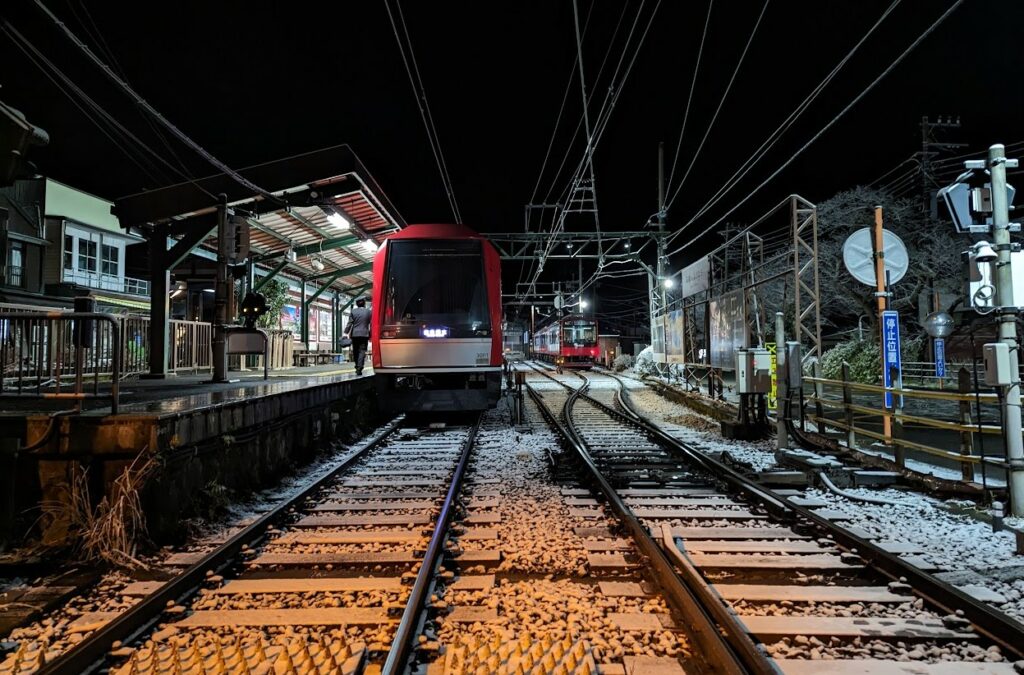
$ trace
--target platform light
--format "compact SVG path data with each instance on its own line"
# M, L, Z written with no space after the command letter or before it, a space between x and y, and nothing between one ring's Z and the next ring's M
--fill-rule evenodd
M671 277L667 277L663 279L663 284L666 289L671 289L674 285L674 281Z
M332 213L327 216L328 223L339 230L349 230L352 224L343 216L337 213Z
M579 305L581 309L585 309L587 308L589 303L584 299L580 298Z
M311 259L311 265L314 270L320 272L324 270L324 263L318 258L315 257Z

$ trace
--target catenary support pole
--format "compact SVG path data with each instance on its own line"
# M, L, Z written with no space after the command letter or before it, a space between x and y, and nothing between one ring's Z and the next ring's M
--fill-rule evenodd
M1007 344L1009 353L1010 384L1006 389L1003 400L1007 458L1009 466L1011 514L1018 517L1024 516L1024 439L1022 435L1021 404L1018 345L1016 323L1017 313L1015 299L1013 295L1013 280L1011 262L1011 245L1009 227L1009 208L1007 196L1005 147L1001 144L995 144L989 148L989 164L993 213L993 238L998 257L996 268L996 300L1000 342Z

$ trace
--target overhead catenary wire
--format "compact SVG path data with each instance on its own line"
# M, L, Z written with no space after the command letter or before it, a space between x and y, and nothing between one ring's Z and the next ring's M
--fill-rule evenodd
M399 0L394 0L402 27L403 41L390 6L390 0L385 0L385 5L413 91L430 143L454 217L457 223L463 223L462 218L455 195L453 186L430 109L424 85L417 64L413 47Z
M160 164L171 174L176 174L188 180L187 176L128 129L85 92L76 83L11 24L5 19L0 22L0 30L10 38L12 42L71 102L88 119L151 180L158 184L165 182L167 174L158 177L153 171L160 171L156 164ZM142 150L137 154L132 151L132 146Z
M169 131L174 136L212 165L243 187L269 201L283 205L283 201L277 196L256 185L215 157L168 120L139 94L107 64L101 59L62 21L40 0L34 0L36 6L48 16L68 39L113 82L138 105Z
M963 4L964 0L955 0L951 6L947 9L901 53L870 83L841 110L821 129L789 158L784 162L764 180L700 233L668 254L673 255L687 248L705 234L711 231L720 223L727 218L763 188L842 118L851 109L871 91L893 70L923 41L936 29L958 8Z
M640 5L613 75L595 126L593 149L597 148L604 131L621 93L622 89L630 74L661 4L661 0L658 1L650 15L621 81L618 77L631 43L634 32L644 9L644 2ZM555 244L555 240L564 225L565 215L564 210L554 223L545 248L541 255L541 261L531 279L528 293L531 293L543 268L543 263ZM565 191L570 192L584 168L585 156L578 164L573 180Z
M687 168L667 203L665 207L670 207L678 195L691 172L710 134L739 73L764 17L769 4L771 0L765 0L731 76L700 142L693 154ZM670 186L666 192L672 188Z
M689 220L687 225L697 219L712 208L720 201L761 161L812 104L877 29L896 8L902 0L893 0L873 24L845 55L792 112L762 143L747 161L742 163L732 175L718 190ZM669 237L669 241L673 240L678 232Z
M87 21L83 21L77 14L73 0L68 0L68 6L79 21L86 33L93 39L98 49L102 52L125 81L130 83L125 70L121 65L115 54L104 37L102 32L83 0L79 0L79 5ZM144 110L138 109L141 117L150 128L166 150L179 166L181 175L189 179L193 178L192 173L178 155L166 135Z
M683 119L667 183L669 186L673 182L677 164L691 108L695 86L697 81L711 16L714 3L714 0L709 0L708 7L693 73Z

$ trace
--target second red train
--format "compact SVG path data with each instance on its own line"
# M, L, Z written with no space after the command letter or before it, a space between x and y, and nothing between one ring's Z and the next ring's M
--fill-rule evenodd
M595 319L579 315L570 315L553 321L538 329L533 338L533 350L535 358L552 363L560 369L568 368L591 369L599 356L598 335L598 325Z

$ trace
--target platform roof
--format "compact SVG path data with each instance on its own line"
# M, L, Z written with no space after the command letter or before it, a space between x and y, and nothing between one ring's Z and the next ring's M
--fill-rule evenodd
M283 261L283 253L292 250L297 257L281 271L341 291L371 283L369 264L374 250L383 237L404 227L406 223L373 177L348 145L342 145L242 169L238 173L276 198L272 200L245 187L223 173L118 199L113 210L123 227L138 226L153 231L156 225L167 224L173 239L195 229L208 231L200 246L216 251L215 215L221 193L237 214L248 217L252 252L265 267L274 267ZM323 269L317 269L315 259L323 263Z

